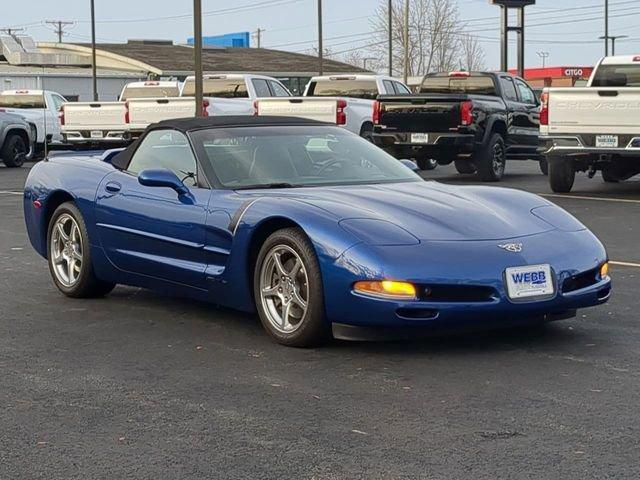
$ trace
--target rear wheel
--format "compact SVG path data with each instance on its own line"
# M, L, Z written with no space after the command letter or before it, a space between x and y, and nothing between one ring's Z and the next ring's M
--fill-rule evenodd
M544 158L540 158L539 163L539 167L544 176L548 176L549 172L548 164L547 159L543 157Z
M360 132L360 136L370 142L373 142L373 125L369 123L365 123L362 127Z
M48 261L51 274L55 284L62 293L69 297L82 298L87 298L104 296L114 288L115 284L101 281L94 274L91 259L91 250L87 230L81 213L73 203L67 202L59 206L53 214L48 229Z
M12 168L21 167L24 163L28 154L29 147L21 135L13 133L15 134L9 134L5 140L4 146L0 152L0 156L3 160L6 166Z
M277 231L269 236L259 252L254 272L254 296L257 310L263 327L277 342L287 346L304 347L315 345L329 338L330 326L324 316L324 299L319 264L312 245L303 231L297 228L287 228Z
M437 160L432 158L420 158L422 159L417 159L416 162L418 166L421 170L432 170L436 168L438 164Z
M499 181L502 177L504 173L506 162L506 150L504 141L502 137L499 133L494 133L486 144L481 149L478 154L476 164L478 173L481 180L487 182L492 182Z
M549 181L552 190L557 193L565 193L570 192L575 180L575 169L572 159L563 157L548 157L549 173Z
M455 160L454 163L456 171L460 174L475 174L477 170L475 164L470 160Z

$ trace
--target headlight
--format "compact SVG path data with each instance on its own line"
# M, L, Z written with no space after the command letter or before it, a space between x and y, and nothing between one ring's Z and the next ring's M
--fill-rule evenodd
M568 232L575 232L583 230L587 228L573 216L561 208L554 205L548 205L544 206L538 207L532 209L530 213L554 227L560 230Z
M413 284L406 282L390 280L384 280L382 281L360 281L355 283L353 288L355 292L374 297L399 300L414 300L417 298L415 286Z
M603 279L607 278L608 277L609 269L609 264L610 263L606 262L602 264L600 268L600 278Z

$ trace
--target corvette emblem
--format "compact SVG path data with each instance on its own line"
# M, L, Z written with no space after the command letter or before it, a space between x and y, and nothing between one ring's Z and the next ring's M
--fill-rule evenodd
M521 252L523 248L523 244L521 243L508 243L506 244L499 244L498 247L512 253L519 253Z

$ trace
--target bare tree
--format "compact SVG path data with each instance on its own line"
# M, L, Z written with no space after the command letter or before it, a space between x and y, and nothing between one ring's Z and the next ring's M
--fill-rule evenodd
M462 35L460 39L460 43L461 57L459 61L459 67L461 70L472 71L479 71L485 69L485 57L484 52L477 39L470 35Z
M463 46L464 40L470 37L460 32L465 26L461 24L459 12L454 0L410 0L408 55L409 61L409 75L415 76L437 71L450 71L460 67L461 57L465 58L464 63L478 66L484 63L484 54L476 38L473 45ZM387 45L386 39L388 24L387 1L382 1L371 24L376 41L369 46L370 56L379 58L378 62L370 62L371 66L381 71L386 67ZM404 0L394 0L392 6L392 38L394 53L393 72L399 76L404 69L404 25L403 16ZM472 46L471 53L474 62L468 62L466 48Z

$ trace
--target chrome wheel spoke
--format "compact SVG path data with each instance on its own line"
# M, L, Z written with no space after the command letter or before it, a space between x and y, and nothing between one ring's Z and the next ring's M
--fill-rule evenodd
M281 253L277 252L274 252L273 255L274 266L277 274L281 276L285 276L287 273L282 263Z
M281 321L282 321L281 325L283 329L285 331L291 328L291 324L289 320L289 318L291 314L291 310L292 302L290 301L282 304L282 316Z
M303 310L303 314L306 313L307 303L300 295L298 291L295 291L292 296L292 302L298 306Z
M278 297L279 295L278 286L270 286L272 287L267 287L262 289L261 293L263 298L274 297Z
M67 234L64 229L63 223L58 223L56 224L56 228L60 239L64 241L68 241L69 240L69 236Z
M295 263L290 272L289 273L290 277L295 279L295 278L302 267L302 263L300 259L296 259Z

